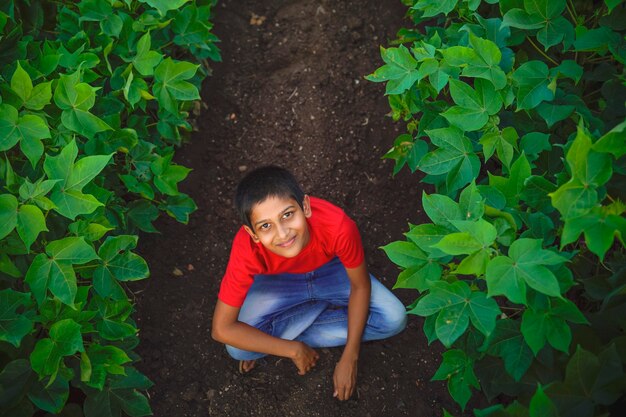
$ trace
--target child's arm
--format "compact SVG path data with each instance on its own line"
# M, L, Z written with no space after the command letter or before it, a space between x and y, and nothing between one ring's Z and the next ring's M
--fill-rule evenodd
M368 315L369 309L371 290L371 281L364 261L362 264L355 268L346 268L347 273L350 280L351 288L348 305L348 329L347 342L342 355L336 366L333 379L335 390L334 396L341 400L345 400L351 397L356 385L357 365L363 332Z
M286 340L271 336L247 324L238 321L239 312L240 308L231 306L218 300L214 312L212 324L212 336L215 340L244 350L263 353L290 358L298 369L300 376L304 374L314 367L319 357L317 352L302 342Z

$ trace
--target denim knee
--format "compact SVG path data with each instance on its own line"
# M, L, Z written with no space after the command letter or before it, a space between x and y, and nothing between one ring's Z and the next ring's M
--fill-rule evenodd
M380 311L376 314L372 314L368 323L368 325L372 326L379 335L379 338L387 338L397 334L404 330L407 324L407 316L405 307L398 299L389 300Z
M393 307L386 310L385 313L385 319L386 329L389 337L397 334L404 330L407 324L407 317L406 310L403 304L399 300Z

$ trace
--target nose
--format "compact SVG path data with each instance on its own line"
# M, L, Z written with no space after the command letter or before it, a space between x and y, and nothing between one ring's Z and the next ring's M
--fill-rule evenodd
M288 227L279 223L277 227L278 236L282 239L287 237L288 235Z

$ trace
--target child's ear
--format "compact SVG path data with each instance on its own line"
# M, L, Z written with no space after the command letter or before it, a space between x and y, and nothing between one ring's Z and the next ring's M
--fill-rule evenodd
M258 243L260 241L257 235L253 232L251 228L246 225L243 225L244 229L251 237L255 243Z
M306 218L310 218L312 214L312 212L310 204L310 200L308 195L305 195L303 199L303 211Z

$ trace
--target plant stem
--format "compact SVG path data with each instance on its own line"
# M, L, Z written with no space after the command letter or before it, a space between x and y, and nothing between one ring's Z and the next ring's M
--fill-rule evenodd
M601 88L599 89L598 89L584 95L583 98L584 99L585 99L591 96L600 92L601 92Z
M556 66L557 66L560 64L557 62L549 56L543 51L533 42L532 38L528 37L527 38L527 39L530 43L539 53Z
M575 25L577 24L577 14L574 6L572 0L568 0L567 4L566 2L567 9Z

